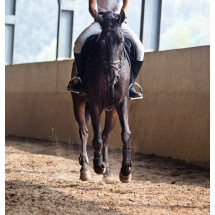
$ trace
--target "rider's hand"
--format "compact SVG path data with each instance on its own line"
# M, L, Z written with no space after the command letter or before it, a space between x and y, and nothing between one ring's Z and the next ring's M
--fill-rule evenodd
M119 20L121 25L123 23L126 17L125 14L124 10L121 9L121 11L119 15Z
M104 20L102 16L95 10L95 12L94 10L95 14L94 21L97 22L102 23Z

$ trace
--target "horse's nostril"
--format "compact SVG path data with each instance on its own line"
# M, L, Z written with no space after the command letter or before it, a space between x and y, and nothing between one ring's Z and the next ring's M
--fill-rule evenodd
M118 74L116 77L116 80L118 80L120 76Z

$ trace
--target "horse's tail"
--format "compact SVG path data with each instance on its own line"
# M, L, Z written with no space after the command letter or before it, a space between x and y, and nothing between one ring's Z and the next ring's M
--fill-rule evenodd
M91 122L91 118L89 104L90 103L86 102L85 111L85 117L86 123L88 126Z

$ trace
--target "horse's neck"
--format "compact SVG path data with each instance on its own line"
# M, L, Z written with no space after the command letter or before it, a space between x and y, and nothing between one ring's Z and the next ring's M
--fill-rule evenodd
M99 49L97 49L94 54L91 59L90 67L88 67L87 72L87 80L91 80L91 82L94 82L94 87L96 83L100 82L104 77L105 73L105 69L103 65L102 66L102 62L101 53Z
M102 57L102 52L99 47L95 52L94 56L93 57L93 66L94 64L96 69L97 67L98 72L97 70L97 74L99 73L100 75L104 73L105 72L104 69L105 69L103 64L102 62L104 61Z

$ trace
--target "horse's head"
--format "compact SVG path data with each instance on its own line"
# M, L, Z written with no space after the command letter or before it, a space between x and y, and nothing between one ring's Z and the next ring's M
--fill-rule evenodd
M120 74L119 72L122 65L122 61L124 60L123 56L124 44L124 37L121 26L121 19L119 15L115 14L112 12L105 12L107 13L103 13L102 17L100 17L99 22L102 28L102 32L100 36L99 43L100 52L101 56L102 62L101 62L104 67L107 79L107 81L111 84L116 83L116 81L120 78Z

